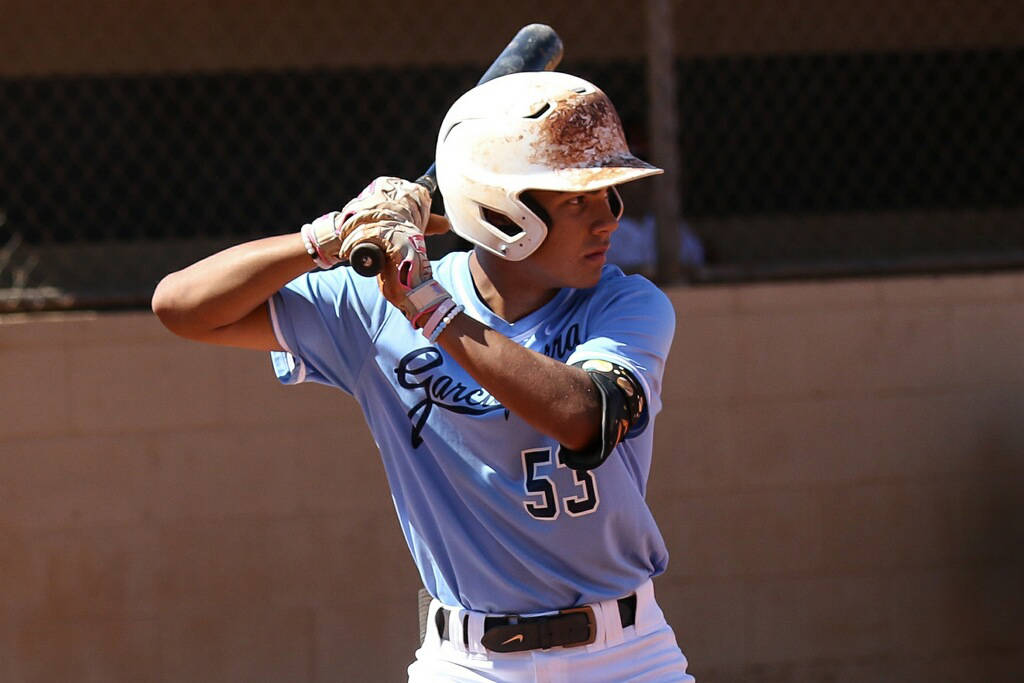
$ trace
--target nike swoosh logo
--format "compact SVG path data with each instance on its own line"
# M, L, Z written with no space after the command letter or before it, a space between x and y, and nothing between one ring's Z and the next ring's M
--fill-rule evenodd
M520 642L524 640L523 634L517 634L512 637L501 643L502 645L506 645L515 642Z

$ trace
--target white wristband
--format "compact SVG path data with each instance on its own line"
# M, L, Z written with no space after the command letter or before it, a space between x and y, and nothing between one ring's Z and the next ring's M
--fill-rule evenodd
M457 305L450 297L437 306L428 320L421 330L422 334L429 339L437 326L450 311Z
M434 343L443 331L452 321L456 316L464 310L464 308L461 304L455 306L448 312L428 338L431 343Z
M302 226L301 233L307 251L317 266L326 270L331 268L339 263L338 252L340 248L340 240L336 231L336 219L339 214L338 212L330 212L313 221Z
M312 243L307 230L311 225L306 224L301 228L300 233L305 249L315 264L319 266L318 259L318 255Z

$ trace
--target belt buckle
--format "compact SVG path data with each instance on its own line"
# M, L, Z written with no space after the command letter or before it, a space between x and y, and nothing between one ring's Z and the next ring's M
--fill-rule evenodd
M578 613L582 613L587 615L588 631L588 637L586 641L577 642L563 647L573 647L589 645L596 641L597 633L596 618L592 606L588 605L561 610L559 610L558 615L568 615Z

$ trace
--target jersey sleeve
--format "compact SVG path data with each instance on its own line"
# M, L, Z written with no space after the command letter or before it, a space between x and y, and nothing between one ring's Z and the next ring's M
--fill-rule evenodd
M647 412L633 428L629 436L641 433L651 417L661 410L660 396L665 365L675 331L675 312L667 296L645 278L634 275L613 280L608 292L593 299L583 343L577 346L566 362L570 364L589 359L602 359L621 365L631 371L640 382L647 400Z
M386 301L380 294L374 278L358 278L347 267L329 271L309 273L293 280L275 294L268 302L274 334L285 351L270 353L275 373L282 383L289 384L311 381L336 386L351 395L364 362L372 355L374 338L390 311Z

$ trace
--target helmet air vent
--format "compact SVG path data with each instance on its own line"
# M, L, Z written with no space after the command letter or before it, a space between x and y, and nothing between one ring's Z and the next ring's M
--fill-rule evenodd
M535 119L539 119L547 112L551 109L550 103L544 102L540 108L536 111L528 115L524 118Z
M448 137L454 129L456 127L462 123L464 122L462 121L457 121L444 133L444 137L442 141L447 140Z

